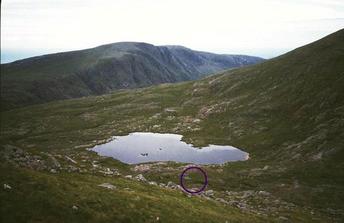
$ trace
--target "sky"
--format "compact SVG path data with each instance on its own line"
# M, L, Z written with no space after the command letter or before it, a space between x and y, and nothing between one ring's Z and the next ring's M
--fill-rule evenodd
M244 54L271 58L321 38L344 27L344 0L338 0L175 0L31 0L1 0L1 64L36 55L89 48L113 42L128 41L146 42L156 45L182 45L192 49L227 54Z

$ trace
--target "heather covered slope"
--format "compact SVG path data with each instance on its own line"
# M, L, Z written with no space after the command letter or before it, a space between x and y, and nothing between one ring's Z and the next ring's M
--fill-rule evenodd
M11 63L1 65L1 95L2 99L1 104L2 110L61 99L74 98L92 95L98 95L110 92L117 89L137 88L162 83L171 83L196 79L221 70L253 64L261 62L262 58L239 55L220 55L195 51L179 46L156 46L144 43L128 42L122 42L100 46L95 48L77 51L53 54L29 58Z
M6 156L1 156L4 163L1 167L2 175L1 181L12 185L14 189L9 193L1 191L2 200L6 200L2 214L7 219L14 219L8 210L20 210L24 218L37 220L38 211L33 213L17 202L27 188L40 188L40 192L33 189L28 192L31 196L25 198L26 204L40 204L38 210L44 210L43 201L49 204L49 211L41 214L43 219L61 221L71 218L81 221L88 216L100 213L98 220L109 220L141 222L156 221L156 215L168 222L199 222L201 218L206 222L284 222L343 222L344 176L344 90L344 29L320 40L258 65L228 71L200 80L174 84L166 84L142 89L126 90L101 96L67 100L32 106L1 113L1 144L8 152L13 145L32 155L41 155L43 160L47 153L54 156L62 165L56 174L49 173L49 164L46 170L25 170L36 167L25 164L19 156L10 164ZM114 135L121 135L135 131L169 132L183 134L185 141L198 145L213 144L229 144L249 152L249 161L228 163L222 166L204 166L209 176L209 190L213 190L213 196L188 198L178 192L148 184L128 180L122 176L142 174L150 181L166 184L170 181L178 183L179 174L186 164L170 163L142 167L137 165L125 165L113 160L100 158L84 149L100 143ZM123 174L117 178L107 177L92 169L91 160L99 162L102 167L115 168ZM108 181L117 186L118 190L107 197L97 185ZM194 212L173 212L173 208L180 205ZM71 166L81 169L81 173L67 173ZM100 195L96 202L87 199L88 194ZM75 204L80 208L78 214L73 213L69 208ZM60 207L67 207L68 215L64 216L58 211ZM65 159L66 154L79 162L74 164ZM116 207L122 215L114 216L111 207ZM125 195L125 188L131 188L134 192ZM140 212L145 213L145 218L134 217ZM41 193L55 195L47 198ZM159 208L153 205L154 201L159 204ZM82 160L88 160L85 167ZM12 167L20 164L24 167Z

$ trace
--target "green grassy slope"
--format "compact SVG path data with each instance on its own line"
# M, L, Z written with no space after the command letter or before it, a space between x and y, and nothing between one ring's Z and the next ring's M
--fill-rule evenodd
M342 130L344 126L344 43L344 30L340 30L332 35L279 57L254 66L228 71L202 80L175 84L167 84L136 90L127 90L107 95L61 101L18 109L1 113L1 144L18 146L33 154L43 151L60 155L72 155L77 159L82 159L80 153L85 153L85 149L100 143L114 135L120 135L135 131L169 132L183 134L185 141L198 145L213 144L228 144L241 148L250 153L250 161L230 163L223 166L206 166L210 183L208 189L214 190L217 197L231 201L230 205L224 205L226 212L237 212L231 216L211 217L217 221L242 221L240 213L249 213L245 219L250 222L262 221L321 222L343 222L344 176L344 134ZM168 164L172 171L163 168L156 170L152 169L142 173L150 180L166 183L171 180L177 183L181 164ZM147 207L143 209L151 215L162 212L181 202L201 202L202 198L186 201L189 197L180 197L180 199L163 203L159 212ZM47 181L51 177L58 182L63 182L72 175L54 175L32 171L32 177L41 177ZM12 176L4 176L2 181L12 181L19 185L25 185L26 180L19 176L22 170ZM124 171L119 163L114 161L105 164L131 174L138 174L131 165ZM76 177L79 183L87 182L89 178L99 182L105 180L88 172L84 177ZM222 213L222 209L212 209L213 206L207 203L200 212ZM193 216L187 212L179 218L169 212L164 216L174 216L176 221ZM61 221L65 218L47 212L43 218L53 217ZM12 207L22 208L14 201L9 201L5 208ZM132 210L123 210L124 216L131 216L136 212ZM264 198L259 195L258 191L268 191L270 195ZM245 208L238 208L232 201L249 205ZM49 192L60 193L62 188L48 188ZM66 197L73 197L72 189L64 191ZM249 200L246 196L247 191L256 191ZM155 191L151 185L139 185L143 188ZM58 201L51 200L52 207L59 207ZM107 208L105 199L98 204ZM118 194L113 197L113 202L122 197ZM150 204L148 200L144 200L141 205ZM9 199L11 195L3 194L5 199ZM93 214L94 207L86 210ZM152 194L152 199L157 198L158 194ZM8 171L7 163L2 171ZM28 218L34 218L27 211ZM88 193L80 191L80 196ZM175 191L171 196L179 196ZM136 187L136 183L128 187ZM96 189L93 193L101 193Z
M234 208L226 208L218 203L194 198L188 198L182 193L177 193L171 190L165 189L161 189L156 186L152 186L148 187L141 183L134 182L121 178L113 178L75 174L60 174L58 177L50 174L32 172L27 170L23 171L18 171L11 169L1 169L7 172L6 182L17 186L11 191L0 195L2 204L1 211L1 216L5 222L80 222L157 222L157 216L160 222L220 222L231 219L235 222L263 222L264 218L255 216L251 214L242 213ZM116 190L109 190L105 188L101 188L97 185L105 181L116 186ZM76 210L71 208L74 206L79 208Z

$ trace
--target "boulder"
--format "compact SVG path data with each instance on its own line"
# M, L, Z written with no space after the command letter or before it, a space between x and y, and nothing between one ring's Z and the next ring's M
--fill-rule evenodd
M143 175L141 174L138 175L134 178L138 181L145 182L147 181Z
M48 156L48 162L52 164L51 165L53 169L57 169L61 168L61 164L59 163L55 157L50 154Z
M68 156L65 156L66 159L74 164L77 164L77 162Z
M171 108L168 108L164 109L165 112L170 113L176 113L177 112L176 109Z
M151 181L150 180L149 185L152 185L157 186L159 184L155 183L157 182Z
M137 165L132 169L136 172L140 172L149 171L151 169L151 165L149 164L139 164L141 165Z
M290 220L286 217L282 216L281 215L278 219L283 222Z
M212 190L208 190L203 193L207 196L214 196L214 191Z
M197 118L193 120L193 123L200 123L201 121L201 120Z
M248 191L243 191L243 195L240 197L244 199L245 198L252 197L253 196L255 192L252 190L246 190Z
M227 204L228 204L228 202L222 198L216 198L215 200L222 203Z
M176 184L171 181L170 181L167 183L167 187L171 188L176 186Z
M106 188L112 190L116 189L116 186L113 185L109 183L105 183L97 185L100 187Z
M78 172L79 170L79 168L71 165L69 165L68 167L67 165L67 170L69 173L72 172Z
M258 194L264 196L270 196L271 194L269 192L265 191L259 191Z
M13 188L9 185L7 184L5 184L3 185L5 190L9 190Z
M153 127L154 129L159 128L162 126L160 125L153 125Z

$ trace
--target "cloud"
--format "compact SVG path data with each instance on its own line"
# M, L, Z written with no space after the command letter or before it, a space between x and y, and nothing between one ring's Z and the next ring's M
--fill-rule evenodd
M31 1L17 0L3 0L1 10L1 44L2 50L31 51L53 52L93 47L102 44L121 41L139 41L152 43L157 45L172 44L184 45L195 49L225 53L243 53L270 57L315 40L339 29L344 27L344 5L342 1L332 0L302 0L298 1L266 0L171 0L101 0L97 1L85 0L35 0Z

